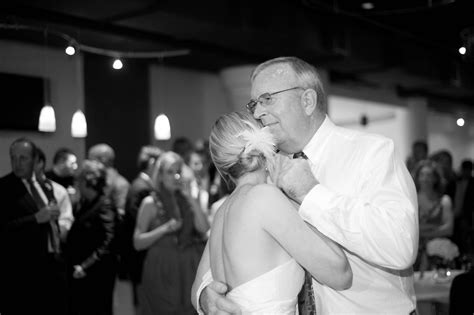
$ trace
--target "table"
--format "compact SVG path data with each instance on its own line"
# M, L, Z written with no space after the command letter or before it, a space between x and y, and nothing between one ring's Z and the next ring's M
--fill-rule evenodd
M414 277L414 282L415 292L417 299L417 304L418 314L422 315L429 314L447 314L449 309L449 297L452 280L458 275L464 272L463 270L452 270L449 278L441 280L434 279L435 271L428 271L424 272L423 276L420 280L420 272L415 272Z

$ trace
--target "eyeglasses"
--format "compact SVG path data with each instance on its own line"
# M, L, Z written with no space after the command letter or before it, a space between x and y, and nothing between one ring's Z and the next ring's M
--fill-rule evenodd
M273 98L272 96L280 93L292 90L299 89L303 89L304 91L304 88L300 87L293 87L286 89L282 90L271 93L263 93L263 94L259 96L257 100L251 100L246 104L246 108L250 111L249 112L253 114L258 103L260 103L265 106L271 105L273 102Z

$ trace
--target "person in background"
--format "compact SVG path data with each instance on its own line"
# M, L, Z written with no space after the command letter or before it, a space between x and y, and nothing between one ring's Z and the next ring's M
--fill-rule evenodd
M438 165L434 162L430 160L423 160L418 163L414 171L414 179L417 190L419 214L419 228L420 234L418 259L415 263L415 269L425 270L429 267L425 251L427 242L432 239L439 237L450 237L453 232L454 219L451 199L444 191L442 173Z
M416 140L412 145L412 150L411 155L407 158L406 163L407 168L410 173L412 173L416 166L418 162L427 159L428 155L428 146L425 140Z
M129 189L126 200L125 213L121 226L119 234L120 258L121 266L124 278L131 280L133 288L135 306L137 306L137 286L141 279L141 274L143 262L146 251L137 252L133 245L133 237L139 208L144 198L155 190L155 186L151 178L154 167L162 152L160 148L150 145L142 147L138 155L138 167L140 171L138 175L133 181Z
M113 315L113 293L117 268L117 258L113 247L113 243L116 227L116 212L111 201L104 193L106 185L106 167L98 161L84 160L79 170L76 180L81 199L75 210L75 220L68 234L66 246L66 254L69 267L68 275L70 280L70 287L71 315Z
M461 253L466 254L474 254L474 178L472 174L473 168L473 164L471 160L462 160L459 178L456 184L455 206L454 214L455 218L454 233L453 239L459 247Z
M44 171L46 163L46 157L43 151L39 148L37 148L38 157L37 162L35 166L35 174L38 181L43 186L49 186L54 193L54 197L56 201L60 211L60 215L58 219L59 226L60 230L61 242L64 243L66 239L67 234L74 220L71 202L66 188L52 180L46 177Z
M30 139L20 138L12 142L10 149L10 157L12 172L0 179L0 190L2 194L2 204L0 212L0 314L6 315L44 314L61 315L67 314L67 307L65 295L66 283L63 276L66 267L59 258L60 251L57 230L52 228L57 226L57 221L61 213L58 205L53 200L54 196L52 191L38 181L34 172L38 157L37 147Z
M115 208L121 219L125 213L125 208L126 198L129 187L129 182L114 168L115 154L114 150L108 144L100 143L102 144L97 144L91 147L88 152L88 159L101 162L106 168L107 177L106 178L106 194L110 197Z
M45 172L46 177L55 182L61 185L66 188L69 194L70 199L73 205L77 201L79 197L76 192L74 183L74 179L75 173L78 167L77 161L77 157L71 149L67 148L59 148L55 153L53 159L53 164L51 169Z
M190 300L191 288L204 246L203 237L209 228L207 219L196 200L190 196L189 190L183 188L181 180L182 167L184 163L182 158L174 152L164 152L160 157L154 168L152 179L156 187L157 191L144 199L139 210L134 236L134 245L137 250L148 250L143 266L142 278L139 288L139 314L144 315L167 314L195 314L194 310Z
M442 173L443 183L445 193L452 199L450 200L455 200L456 188L456 183L457 177L455 172L453 168L453 163L452 154L447 150L440 150L430 155L429 159L437 163L439 166Z

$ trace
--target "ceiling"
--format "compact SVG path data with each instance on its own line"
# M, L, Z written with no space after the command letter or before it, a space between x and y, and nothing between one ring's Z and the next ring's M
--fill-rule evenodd
M170 52L188 50L185 55L164 58L149 58L150 62L164 62L170 65L215 72L225 67L258 62L281 55L295 55L328 70L331 83L355 88L394 89L401 96L424 96L432 100L432 104L460 104L474 108L474 51L469 55L470 44L474 48L474 27L471 35L469 31L474 25L474 0L373 0L374 9L364 11L359 0L216 0L187 1L183 0L122 0L108 1L86 0L3 0L0 5L0 38L42 43L47 39L48 45L64 46L68 37L82 45L97 48L101 51L128 52ZM462 57L457 51L462 44L467 45L468 53ZM27 26L31 29L23 29L20 25ZM462 38L462 31L469 35Z

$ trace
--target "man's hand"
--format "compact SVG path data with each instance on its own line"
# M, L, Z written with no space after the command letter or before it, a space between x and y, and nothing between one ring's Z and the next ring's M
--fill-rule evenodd
M284 156L280 156L278 159L278 164L274 169L274 174L271 176L275 184L285 192L287 196L295 201L299 204L301 204L303 200L312 188L316 186L319 182L312 173L310 166L309 161L304 159L294 159Z
M216 281L211 282L202 292L199 299L199 303L205 314L217 314L221 315L230 314L241 314L241 311L237 305L225 297L227 290L227 286L223 283Z
M45 223L45 222L57 220L60 214L60 211L58 205L54 204L55 205L48 205L39 210L35 215L35 217L38 223Z

